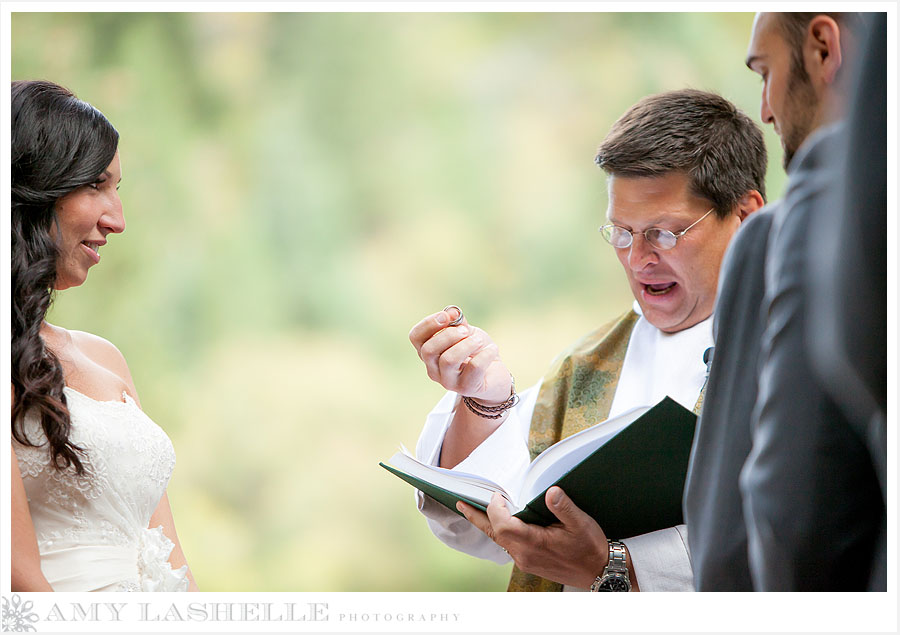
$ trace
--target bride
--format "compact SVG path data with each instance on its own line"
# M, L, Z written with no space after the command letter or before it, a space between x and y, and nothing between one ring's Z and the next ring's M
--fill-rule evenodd
M44 320L54 292L82 285L110 235L125 231L122 205L117 192L121 174L117 132L101 113L60 86L44 81L12 81L11 105L12 121L11 158L12 167L11 258L12 308L12 591L174 591L197 590L177 537L165 489L175 463L175 453L167 435L142 412L126 361L116 348L101 337L52 325Z

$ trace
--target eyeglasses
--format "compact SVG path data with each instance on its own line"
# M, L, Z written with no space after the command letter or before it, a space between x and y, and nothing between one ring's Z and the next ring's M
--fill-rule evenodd
M643 234L646 240L654 247L661 250L668 250L675 247L679 238L713 212L716 208L712 208L696 221L685 229L677 233L658 227L652 227L642 232L634 232L614 224L602 225L599 230L604 239L615 248L622 249L632 245L634 233Z

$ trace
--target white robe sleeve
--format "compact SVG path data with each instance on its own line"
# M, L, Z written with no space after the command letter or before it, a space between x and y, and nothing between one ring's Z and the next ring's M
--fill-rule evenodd
M694 591L691 563L687 545L687 528L683 524L677 526L622 540L627 546L641 592L664 591Z
M495 482L510 492L518 491L530 462L527 440L532 415L540 387L539 383L519 394L519 402L509 412L505 421L466 458L454 469L482 476ZM462 516L450 510L417 490L416 497L419 510L426 516L429 527L440 540L449 546L470 555L503 564L510 562L510 557L495 543ZM425 464L438 465L444 437L458 407L463 407L457 393L447 393L428 416L416 448L416 457Z

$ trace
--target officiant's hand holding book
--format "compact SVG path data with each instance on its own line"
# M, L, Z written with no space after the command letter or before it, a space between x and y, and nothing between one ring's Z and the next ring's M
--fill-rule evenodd
M553 484L561 487L577 506L596 520L611 538L630 537L683 523L681 501L697 416L667 397L654 406L634 409L566 438L547 449L532 462L520 487L511 492L480 476L424 464L416 460L405 448L380 465L455 512L459 500L485 511L495 491L503 496L511 513L524 522L545 526L558 521L546 506L545 493Z

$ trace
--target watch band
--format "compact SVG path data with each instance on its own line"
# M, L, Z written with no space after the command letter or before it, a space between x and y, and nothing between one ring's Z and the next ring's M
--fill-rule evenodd
M627 551L624 544L618 541L608 540L609 548L609 561L602 574L597 577L591 586L590 591L631 591L631 583L627 567Z

